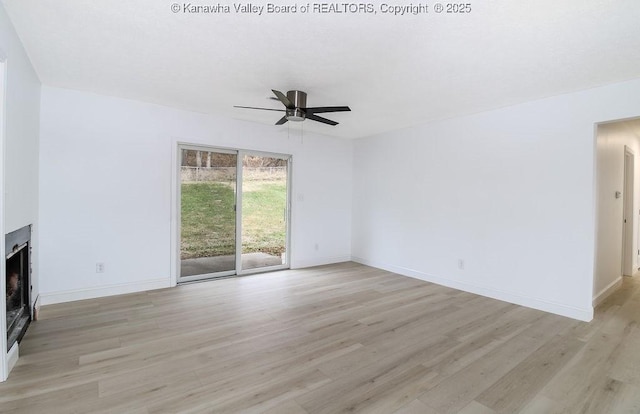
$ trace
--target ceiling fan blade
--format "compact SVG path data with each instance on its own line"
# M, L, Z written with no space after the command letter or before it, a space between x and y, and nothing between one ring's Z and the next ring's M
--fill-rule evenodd
M281 125L287 122L288 121L286 116L284 116L274 125Z
M289 109L293 109L295 107L294 106L291 102L282 92L275 90L272 89L272 91L277 97L285 106L285 107Z
M280 109L262 108L256 107L238 106L233 106L236 108L250 109L263 110L274 111L285 112L285 110Z
M328 107L316 107L304 108L305 113L308 114L323 113L334 112L338 112L351 111L351 109L347 106L330 106Z
M308 119L327 124L334 126L338 124L339 123L334 121L312 114L307 114L306 117L306 119Z

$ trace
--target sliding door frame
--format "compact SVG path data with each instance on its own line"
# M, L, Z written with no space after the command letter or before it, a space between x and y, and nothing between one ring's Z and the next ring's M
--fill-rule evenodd
M188 283L198 281L247 275L291 268L291 229L292 205L291 200L292 188L292 155L286 154L213 146L182 142L177 142L174 147L176 151L174 171L175 186L173 186L175 197L172 204L175 210L175 235L173 239L173 252L176 261L173 266L175 273L174 284ZM181 277L181 236L182 216L181 212L182 206L181 181L182 150L190 150L223 153L236 155L235 211L235 270L191 276ZM281 265L242 270L242 199L243 159L244 155L279 158L287 161L287 178L285 224L285 263Z

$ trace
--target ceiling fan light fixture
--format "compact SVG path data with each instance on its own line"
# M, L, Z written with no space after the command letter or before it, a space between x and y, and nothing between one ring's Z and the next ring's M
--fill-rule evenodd
M306 117L306 115L301 109L297 108L292 108L294 109L287 109L286 112L286 118L288 121L292 121L297 122L304 121Z

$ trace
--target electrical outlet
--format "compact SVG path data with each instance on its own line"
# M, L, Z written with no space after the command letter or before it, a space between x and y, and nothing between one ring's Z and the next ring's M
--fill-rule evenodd
M463 270L464 270L465 264L463 259L458 259L458 269Z
M319 249L319 244L317 243L315 243L315 247L314 245L316 251L320 250Z
M105 267L104 263L98 262L100 263L96 263L96 273L104 273L105 269Z

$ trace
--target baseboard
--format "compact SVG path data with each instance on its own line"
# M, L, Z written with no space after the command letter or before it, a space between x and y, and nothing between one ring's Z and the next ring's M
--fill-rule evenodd
M131 293L157 289L166 288L171 286L170 279L166 278L150 280L146 281L104 286L92 288L46 293L41 292L40 297L40 305L46 305L68 302L72 301L90 299L108 296Z
M346 255L344 256L339 256L318 258L308 259L292 260L291 267L293 269L297 269L318 266L331 264L340 263L351 261L351 256Z
M610 295L616 291L621 285L623 280L622 275L608 285L595 295L592 302L594 308L601 303Z
M543 311L583 321L589 321L593 319L593 308L589 309L582 309L539 299L520 295L492 288L467 283L444 278L428 274L420 271L357 257L352 257L352 261L369 266L385 270L402 275L426 281L440 285L476 294Z

